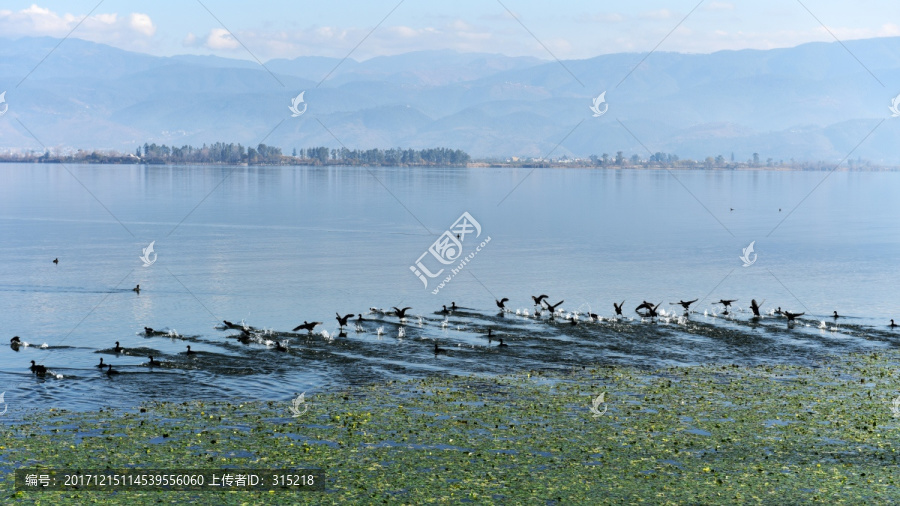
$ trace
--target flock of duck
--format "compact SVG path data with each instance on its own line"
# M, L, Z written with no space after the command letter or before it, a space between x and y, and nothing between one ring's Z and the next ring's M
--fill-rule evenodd
M575 311L567 312L561 308L563 299L553 305L547 295L530 296L534 304L533 310L521 309L512 310L506 306L508 298L494 300L501 314L514 313L519 316L541 318L546 312L551 320L561 318L576 326L583 318L588 322L601 321L605 318L589 311ZM690 307L700 299L687 300L681 300L669 304L681 306L684 312L682 316L660 309L662 302L654 304L645 300L634 309L642 321L659 319L684 324L691 312ZM236 338L247 345L253 339L274 346L277 351L287 352L288 348L285 342L262 339L267 335L272 335L273 331L256 328L224 320L216 327L221 330L231 329L240 331ZM345 328L354 320L357 332L364 332L363 322L372 321L361 313L335 314L340 331L334 336L329 336L326 330L322 332L324 338L346 337ZM397 317L401 325L398 336L402 338L406 335L402 325L408 321L407 313L412 307L393 307L389 310L372 307L367 314ZM784 317L789 327L805 313L795 313L778 308L768 311L767 316ZM321 321L305 321L293 328L291 332L306 331L310 336ZM444 305L436 314L446 315L441 327L446 328L449 323L447 316L461 308L453 301L450 306ZM144 335L148 337L157 336L180 337L173 331L165 331L144 327ZM96 367L109 376L120 374L110 363L104 363L102 356ZM722 315L728 315L732 305L739 299L721 299L713 303L723 307ZM625 300L619 303L613 302L614 316L607 319L612 321L624 317L623 310ZM508 347L501 337L496 336L491 329L487 329L486 337L490 346L497 337L497 347ZM48 368L31 360L30 371L37 375L47 375ZM761 304L752 299L749 307L755 319L762 318ZM10 346L17 350L19 346L28 346L18 335L10 339ZM435 341L433 350L435 355L446 354L447 350L441 347ZM149 355L147 365L153 367L162 364ZM116 354L122 353L126 350L116 341L113 350ZM189 356L198 354L188 345L184 354ZM843 317L835 310L831 317L836 321ZM891 319L888 327L893 329L899 326ZM380 337L384 332L383 326L376 330ZM140 285L131 290L139 294ZM424 321L422 316L416 316L420 324ZM824 320L818 328L826 328Z

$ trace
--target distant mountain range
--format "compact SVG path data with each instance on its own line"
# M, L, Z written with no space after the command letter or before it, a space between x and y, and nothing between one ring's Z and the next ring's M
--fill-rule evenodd
M155 57L76 39L24 38L0 42L0 92L4 91L8 110L0 119L0 150L58 148L113 149L129 152L141 144L197 145L219 141L280 146L287 155L295 148L324 145L337 148L444 147L464 150L475 157L541 156L583 156L621 151L647 158L649 152L674 153L685 159L721 155L744 162L757 152L762 160L840 160L846 156L890 164L900 163L900 118L891 118L890 103L900 92L900 38L882 38L833 43L811 43L788 49L724 51L708 54L616 54L560 62L492 54L423 51L359 61L320 57L272 60L264 63L209 56ZM593 99L605 90L607 112L596 118L589 109ZM306 111L292 118L289 106L302 90Z

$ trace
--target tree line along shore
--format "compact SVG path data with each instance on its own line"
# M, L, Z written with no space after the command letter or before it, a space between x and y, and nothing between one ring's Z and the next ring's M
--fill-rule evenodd
M241 144L217 142L199 147L188 145L179 147L144 143L132 153L124 153L116 150L70 151L54 150L0 153L0 163L156 164L189 165L299 165L322 166L438 166L484 168L556 168L560 167L587 168L680 169L731 170L834 170L836 166L833 162L762 159L757 152L745 161L736 161L733 153L729 159L722 155L709 156L702 160L684 159L675 154L658 152L646 157L635 154L627 156L620 150L614 156L606 153L584 157L570 157L565 155L555 158L515 157L474 159L463 150L440 147L420 149L407 148L365 149L330 148L323 146L293 149L290 155L282 153L282 148L260 144L256 147L246 147ZM880 165L861 159L849 159L836 167L845 170L896 170L897 167Z

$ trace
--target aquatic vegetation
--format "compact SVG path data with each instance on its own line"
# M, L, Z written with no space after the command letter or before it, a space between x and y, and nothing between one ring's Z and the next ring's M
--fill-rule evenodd
M650 502L659 504L710 503L888 503L900 501L898 420L891 409L900 373L900 353L840 355L814 367L791 365L716 365L646 369L634 367L578 367L565 372L532 371L514 376L431 377L403 382L386 382L329 393L306 393L311 401L300 417L296 399L252 403L204 402L147 404L138 411L118 410L80 413L54 410L28 413L21 422L4 425L1 444L4 455L3 482L5 501L75 504L108 500L108 494L96 492L15 493L12 489L12 468L23 466L83 468L217 468L224 467L289 468L320 467L327 480L325 492L287 492L128 492L117 496L138 503L189 501L201 496L217 503L365 503L484 502L589 504Z

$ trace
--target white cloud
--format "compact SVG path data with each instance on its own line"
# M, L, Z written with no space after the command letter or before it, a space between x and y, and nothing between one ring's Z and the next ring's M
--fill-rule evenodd
M147 14L139 13L132 13L129 17L129 26L137 32L149 37L154 36L156 29L151 19Z
M97 13L85 18L84 14L60 13L33 4L29 7L18 11L0 10L0 34L6 37L31 36L47 36L60 38L65 37L71 32L73 37L100 43L108 44L125 49L143 50L148 47L149 39L155 34L156 28L148 14L132 13L126 16L121 16L117 13Z
M233 50L240 47L240 43L226 30L222 28L217 28L211 30L206 39L205 46L210 49L217 50Z
M189 32L182 41L182 45L186 47L194 47L198 45L198 39L194 33Z

